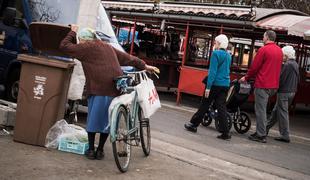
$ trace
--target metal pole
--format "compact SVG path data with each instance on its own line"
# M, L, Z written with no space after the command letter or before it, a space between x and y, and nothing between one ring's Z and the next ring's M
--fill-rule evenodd
M213 36L215 36L214 32L212 32L211 43L210 48L208 62L208 66L210 63L211 57L213 50L214 45L214 41L215 37Z
M189 21L187 24L185 39L184 38L185 44L183 53L182 62L180 73L182 73L182 68L184 65L186 60L187 50L187 45L189 37ZM178 85L177 98L177 105L181 104L180 103L181 97L181 92L179 88L179 87Z
M250 49L249 61L248 62L248 66L249 68L252 62L254 52L255 46L255 40L253 37Z
M132 28L130 24L129 28L127 40L127 44L129 44L130 41L131 29Z
M223 34L223 25L221 25L220 32L220 34Z
M117 33L116 36L118 40L119 38L120 28L121 26L122 25L118 24L117 29Z
M182 66L184 66L186 60L187 52L187 48L189 37L189 23L187 23L186 33L184 41L185 41L185 44L183 54L182 62Z
M130 55L132 55L133 54L134 46L135 35L136 29L136 24L137 20L135 19L134 27L133 32L132 40L131 44Z

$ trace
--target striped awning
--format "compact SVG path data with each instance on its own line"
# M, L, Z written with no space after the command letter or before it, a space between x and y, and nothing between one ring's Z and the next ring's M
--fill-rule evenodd
M253 12L251 7L227 6L218 5L194 4L178 3L162 2L156 5L154 3L144 2L134 2L112 1L102 1L103 6L108 10L131 11L135 11L152 12L162 14L169 14L192 15L199 16L214 17L232 19L246 20L250 20L253 16Z
M288 34L292 35L301 36L301 37L306 36L307 32L309 32L310 30L310 17L308 17L308 18L300 22L299 22L292 26L288 28Z
M303 37L305 32L310 29L310 16L291 15L289 14L281 14L283 15L278 15L267 18L264 19L257 22L256 21L256 26L263 29L269 29L279 31L287 31L288 35L293 35Z
M152 11L154 8L154 3L149 3L143 2L145 3L137 2L131 2L113 1L102 1L103 6L107 9L113 8L112 9L126 10L130 10L147 11Z
M171 4L167 3L159 3L160 11L167 12L180 12L196 14L213 14L218 15L222 14L226 16L230 16L234 15L234 16L238 17L246 15L251 15L251 8L247 8L229 7L224 6L198 5L188 5L172 3Z

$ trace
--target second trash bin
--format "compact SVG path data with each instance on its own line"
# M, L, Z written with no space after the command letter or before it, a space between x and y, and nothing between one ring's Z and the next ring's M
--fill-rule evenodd
M58 120L63 119L67 100L67 93L74 64L72 61L56 60L60 57L59 59L66 59L64 54L61 53L58 48L61 41L66 35L70 31L70 27L44 23L34 23L30 25L30 33L33 47L40 55L29 55L23 54L18 56L18 60L22 61L22 68L21 73L17 106L16 119L16 123L14 131L14 140L16 141L34 145L44 146L46 135L50 127Z

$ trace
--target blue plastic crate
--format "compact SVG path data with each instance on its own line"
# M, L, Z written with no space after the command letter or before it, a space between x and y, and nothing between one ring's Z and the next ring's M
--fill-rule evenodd
M61 138L59 143L58 150L68 152L74 153L82 155L86 153L84 152L88 149L89 145L87 141L86 143L76 141L72 141L65 138Z

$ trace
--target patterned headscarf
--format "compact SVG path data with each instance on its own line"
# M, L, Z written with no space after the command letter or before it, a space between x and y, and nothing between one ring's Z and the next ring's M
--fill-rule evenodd
M96 39L95 31L93 29L89 28L85 28L81 29L78 33L78 35L79 39L84 40L92 40Z

